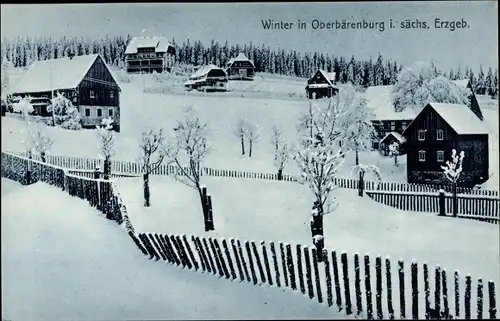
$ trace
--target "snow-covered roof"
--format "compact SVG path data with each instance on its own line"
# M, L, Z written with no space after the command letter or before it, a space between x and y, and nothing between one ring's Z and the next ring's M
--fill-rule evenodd
M487 128L483 122L477 117L467 105L461 104L437 103L428 103L458 134L488 134L489 132Z
M419 112L421 110L416 110L411 108L407 108L399 112L395 111L392 96L393 85L387 86L376 86L368 87L364 94L367 101L367 105L372 108L375 114L375 120L413 120Z
M74 89L79 85L99 55L93 54L94 55L75 56L72 58L67 57L63 58L35 62L15 87L13 91L14 94L20 93L41 92L65 89Z
M190 76L189 78L192 79L206 76L211 70L218 69L224 72L225 74L225 71L221 68L215 65L211 64L208 65L203 67L202 67Z
M166 52L171 45L169 41L164 37L158 37L154 36L152 37L136 37L132 38L125 51L125 54L133 54L137 53L138 48L151 48L151 47L155 48L155 52Z
M249 62L254 66L253 62L247 57L246 56L243 52L240 52L237 57L232 58L228 61L228 65L231 65L233 62L238 61L247 61Z
M462 79L458 80L453 80L452 83L454 83L454 84L462 87L467 88L467 87L469 83L469 79Z
M380 142L384 141L387 137L392 136L396 138L400 143L405 143L407 141L405 137L398 133L393 131L386 134L380 141Z

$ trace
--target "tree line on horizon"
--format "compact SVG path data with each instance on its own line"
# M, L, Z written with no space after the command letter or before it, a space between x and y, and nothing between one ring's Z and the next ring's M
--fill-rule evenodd
M353 56L349 59L339 56L317 52L310 52L300 53L295 50L273 49L266 45L257 46L250 42L242 46L238 44L230 45L226 40L223 44L215 40L211 40L210 45L206 46L199 40L192 42L188 39L179 45L173 37L171 41L176 50L176 64L181 65L191 65L198 66L212 64L223 67L233 57L237 56L240 51L254 62L256 72L261 72L306 78L311 77L319 68L336 74L335 82L366 86L392 85L396 83L397 77L403 66L392 59L385 59L380 53L376 59L358 60ZM78 37L63 37L56 39L49 37L21 37L11 40L2 40L1 45L2 66L7 63L17 68L29 67L34 61L62 58L72 52L76 55L100 54L108 64L121 68L125 68L125 49L132 36L107 36L97 39ZM489 67L486 73L481 65L477 74L467 65L462 73L461 65L457 69L439 73L452 80L468 78L472 81L475 92L479 94L488 94L494 96L498 93L498 71Z

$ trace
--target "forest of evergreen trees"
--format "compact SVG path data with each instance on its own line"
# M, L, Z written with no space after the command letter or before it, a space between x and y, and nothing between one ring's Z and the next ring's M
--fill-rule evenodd
M268 46L256 46L251 42L243 46L237 45L229 45L227 41L222 44L212 39L209 46L204 46L201 41L192 42L188 39L180 45L172 38L171 43L176 47L176 63L197 66L211 63L223 67L229 59L236 56L239 52L243 52L254 62L257 72L263 72L308 78L319 69L335 72L337 77L336 81L342 83L351 82L356 85L373 86L394 84L397 79L397 75L402 68L397 62L384 58L380 53L376 59L363 60L356 60L354 56L347 58L317 52L311 53L300 53L294 50L272 49ZM34 61L58 58L66 56L73 51L76 55L101 54L107 63L122 68L124 67L124 55L125 49L131 38L129 34L127 37L118 36L112 37L106 36L100 39L94 39L79 37L65 37L54 39L50 37L38 38L21 37L9 41L1 40L1 52L2 66L6 63L11 64L15 67L26 67L31 65ZM466 67L463 73L460 68L442 74L453 80L467 77L471 79L477 93L494 95L498 94L498 72L490 67L486 74L480 65L477 75L473 72L472 68Z

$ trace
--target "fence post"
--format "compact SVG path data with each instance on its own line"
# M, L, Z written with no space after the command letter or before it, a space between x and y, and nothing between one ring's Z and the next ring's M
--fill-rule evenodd
M471 315L471 277L472 276L468 275L466 277L466 284L464 300L465 302L465 319L470 319Z
M343 273L344 287L345 296L345 300L346 304L345 303L346 310L346 314L348 315L352 314L352 309L350 293L350 288L348 270L348 266L347 255L344 251L341 254L341 261Z
M181 264L181 260L176 252L169 236L168 235L164 235L163 237L165 241L165 243L169 249L173 259L177 266L180 266Z
M280 255L282 263L282 267L285 286L287 287L289 286L288 271L286 263L286 259L285 255L284 246L282 242L280 242Z
M489 301L489 315L490 319L496 319L496 300L495 291L495 285L493 281L489 281L488 283Z
M340 286L339 275L338 264L337 260L336 251L332 251L332 262L334 278L335 288L336 300L336 304L339 310L340 312L342 308L342 303Z
M436 315L440 316L441 314L441 269L439 265L435 268L435 290L434 294L435 304L435 308L434 308Z
M316 287L317 297L319 303L322 303L323 301L319 272L318 263L318 259L317 259L320 254L316 253L316 249L312 247L313 266L314 270Z
M235 270L232 259L231 258L230 252L228 247L227 242L225 239L222 239L222 245L224 249L225 254L227 258L228 263L230 270L233 281L234 280L237 278Z
M332 282L330 270L330 268L328 256L328 251L325 249L323 249L323 259L324 263L326 280L327 296L327 303L329 307L333 305L333 299Z
M197 252L198 256L200 260L200 264L201 266L202 272L205 272L207 269L206 264L206 260L204 256L202 255L200 247L194 235L190 235L191 237L192 242L195 244L195 248Z
M188 253L190 259L196 271L199 269L199 266L197 261L196 258L195 258L189 243L185 234L182 235L182 239L184 242L184 246Z
M215 239L213 240L217 254L217 257L219 257L219 260L222 267L223 272L226 278L229 279L230 277L229 271L227 267L226 263L224 259L223 254L217 239Z
M245 246L248 256L249 263L250 267L251 274L253 282L254 285L258 284L258 280L256 276L255 268L254 266L250 248L250 245L248 241L245 241Z
M281 283L279 270L279 266L276 252L274 242L271 241L270 243L270 247L275 271L275 275L276 283L278 287L281 287Z
M439 216L446 216L445 199L445 191L442 189L440 189L439 192L439 197L438 195L439 201Z
M305 294L306 293L305 288L303 272L302 261L302 249L300 244L296 244L297 263L298 275L297 275L299 282L300 289L303 294Z
M443 313L444 313L443 317L446 319L450 318L449 317L448 289L447 276L446 269L442 269L441 276L442 283L443 303L443 309L444 309Z
M478 279L477 296L477 319L482 319L483 317L483 282L481 278Z
M429 320L430 316L430 299L429 301L430 293L429 277L428 264L424 262L423 267L423 277L424 285L425 315L425 319Z
M264 241L261 241L261 247L263 255L263 258L267 276L268 283L272 286L273 284L272 276L271 274L270 267L267 250L266 246Z
M376 256L376 265L375 263L376 270L376 300L377 316L378 320L383 318L382 307L382 260L380 256Z
M236 241L232 238L231 237L230 241L234 256L235 256L235 258L237 266L241 281L244 281L245 279L242 268L242 266L238 252L235 242Z
M399 277L399 288L400 294L399 292L400 298L400 310L401 316L400 314L401 319L402 319L406 318L405 307L405 291L404 270L404 263L403 259L398 261L399 271L398 269Z
M416 262L412 262L411 267L411 273L412 295L412 317L415 321L419 319L419 313L418 308L419 310L418 299L418 267Z
M454 276L455 294L455 318L459 318L460 316L460 302L459 275L459 271L455 271Z
M295 290L297 289L295 275L295 271L293 261L292 253L290 244L286 244L286 255L287 261L288 273L290 277L290 284L292 289Z
M252 239L251 244L255 257L255 261L256 261L259 272L260 278L262 283L264 284L266 283L266 279L264 271L258 250L254 241Z
M372 294L371 285L371 278L370 273L371 275L370 264L370 258L368 254L365 254L364 259L365 282L366 295L367 313L367 319L372 321L373 317Z
M244 256L243 249L241 244L239 240L237 240L238 249L242 264L247 281L248 282L252 281L251 280L250 277Z
M217 252L213 239L210 236L208 239L214 258L217 268L220 277L224 276L224 272L222 268L222 265Z
M303 250L304 250L305 263L306 273L306 277L308 289L309 298L312 299L314 296L313 286L311 269L311 265L309 253L309 250L307 246L304 246Z
M390 320L394 320L394 312L392 294L392 284L391 269L391 265L390 258L386 257L385 263L386 271L387 295L387 301L389 316Z

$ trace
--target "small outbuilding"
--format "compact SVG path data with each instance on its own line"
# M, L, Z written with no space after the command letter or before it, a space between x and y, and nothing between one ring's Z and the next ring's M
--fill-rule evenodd
M325 71L320 69L309 79L305 88L307 97L310 99L317 99L327 97L331 97L337 93L339 89L335 85L335 79L336 75L334 71L329 73Z
M255 75L255 68L254 64L244 53L240 52L237 57L230 59L226 65L226 70L229 80L253 80Z
M228 76L224 70L214 65L210 64L201 68L189 77L189 78L185 83L185 87L188 91L194 89L201 91L227 91Z
M406 154L406 144L407 140L404 136L397 132L389 132L380 140L379 145L379 151L382 155L387 156L391 155L390 154L390 147L388 147L394 143L397 143L398 145L399 154L397 155L402 155Z

